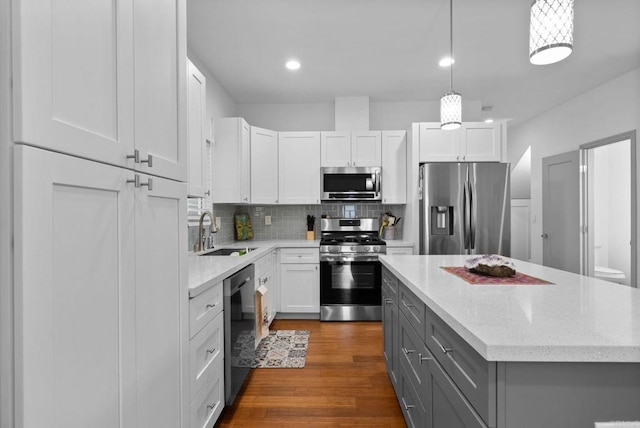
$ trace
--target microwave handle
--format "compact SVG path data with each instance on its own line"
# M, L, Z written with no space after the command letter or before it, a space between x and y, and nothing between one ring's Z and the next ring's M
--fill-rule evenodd
M380 194L380 189L381 185L380 181L381 181L380 171L378 170L376 170L375 175L375 186L376 196L377 198Z

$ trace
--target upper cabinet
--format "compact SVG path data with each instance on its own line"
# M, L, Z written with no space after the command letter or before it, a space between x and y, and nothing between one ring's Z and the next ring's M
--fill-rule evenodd
M320 204L320 132L281 132L279 136L278 153L279 204Z
M489 124L482 122L474 122L464 123L459 129L451 131L440 130L440 123L435 122L419 123L419 162L497 162L503 160L506 156L506 124L501 122Z
M256 204L273 204L278 203L278 136L277 132L257 127L251 126L251 137L250 141L251 153L251 203Z
M407 155L406 131L382 131L382 202L386 204L405 204L407 201Z
M191 197L204 197L211 194L208 173L210 166L209 152L205 135L206 111L206 78L191 61L187 60L187 87L188 145L189 159L188 166L188 195Z
M251 128L243 118L222 118L215 121L215 133L213 163L213 203L249 203L250 199L250 144Z
M356 166L360 167L371 166L381 166L381 159L382 155L381 148L381 131L364 131L360 132L321 132L321 167L339 167Z
M63 3L46 0L16 3L14 14L17 21L13 31L14 139L21 142L182 181L186 181L186 115L180 114L186 102L186 22L184 0L160 2L133 2L126 7L105 1L91 2L90 8L83 2Z

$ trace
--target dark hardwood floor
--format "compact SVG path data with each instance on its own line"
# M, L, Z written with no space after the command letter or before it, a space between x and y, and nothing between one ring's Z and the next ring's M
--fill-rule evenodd
M387 374L382 352L382 327L380 322L327 322L300 320L275 320L270 329L298 329L311 330L305 368L299 369L253 369L243 390L238 396L234 405L225 409L216 426L225 427L405 427L403 416Z

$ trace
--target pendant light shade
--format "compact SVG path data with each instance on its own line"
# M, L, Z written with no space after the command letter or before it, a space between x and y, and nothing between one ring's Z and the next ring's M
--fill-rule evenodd
M453 65L454 61L453 48L453 0L450 0L450 57L452 60L450 67L450 91L443 96L440 101L440 109L441 129L446 130L451 130L459 128L462 123L462 96L453 90Z
M452 91L443 96L440 101L440 111L441 129L446 130L451 130L459 128L462 123L462 119L461 115L462 109L462 98L460 94Z
M531 63L537 65L551 64L563 60L571 54L573 47L573 32L574 0L534 0L530 14L530 33L529 54Z

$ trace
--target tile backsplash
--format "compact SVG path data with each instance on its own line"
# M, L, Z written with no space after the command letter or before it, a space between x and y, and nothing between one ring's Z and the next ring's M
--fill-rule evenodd
M332 217L350 217L354 218L371 217L381 218L383 212L391 212L397 217L404 216L405 205L384 205L380 203L328 203L320 205L243 205L214 204L212 212L215 217L221 217L221 226L219 232L214 234L214 246L234 241L235 235L234 214L248 214L251 220L255 240L273 240L306 239L306 220L308 214L316 217L315 229L317 240L320 236L319 225L321 215L328 215ZM192 252L198 238L198 226L189 227L189 248ZM402 238L402 225L399 225L397 240ZM266 216L271 216L271 224L266 226L265 221Z

